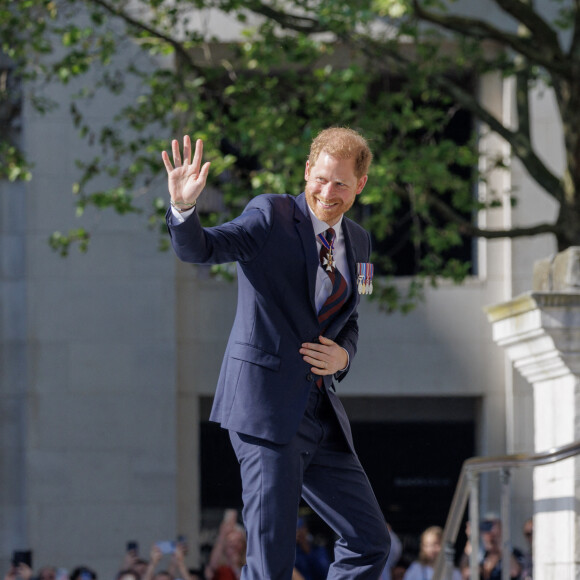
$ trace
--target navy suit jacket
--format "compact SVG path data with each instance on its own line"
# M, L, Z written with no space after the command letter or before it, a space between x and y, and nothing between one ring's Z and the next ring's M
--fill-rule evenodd
M317 342L320 331L315 304L315 285L319 260L317 245L306 200L303 192L300 196L270 194L253 198L239 217L221 226L202 228L196 211L183 224L173 225L168 217L168 225L173 247L178 257L185 262L204 264L216 264L236 261L238 270L238 299L237 310L222 365L210 419L219 423L225 428L280 444L287 443L296 433L305 409L309 392L318 375L313 374L299 352L303 342ZM356 287L356 262L369 262L371 246L369 233L345 216L342 224L352 289L348 301L326 330L325 335L346 349L352 362L356 352L358 335L357 308L359 297ZM348 420L339 399L330 388L334 377L324 376L324 383L351 448L352 442ZM339 381L347 374L347 370L334 376Z

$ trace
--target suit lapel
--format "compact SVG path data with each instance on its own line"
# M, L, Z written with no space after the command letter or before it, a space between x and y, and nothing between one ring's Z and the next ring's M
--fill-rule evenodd
M345 247L349 270L349 273L351 285L351 292L349 300L347 304L350 308L350 301L356 298L357 288L356 280L357 282L356 269L356 261L355 250L353 245L349 222L346 218L343 218L342 226L345 240Z
M352 237L347 220L343 218L342 227L344 236L345 250L348 264L351 289L350 294L346 303L337 316L332 321L328 329L327 334L333 334L335 327L341 329L346 320L350 317L358 302L358 296L356 280L356 261L355 252L352 241Z
M307 270L309 296L314 313L317 314L316 310L315 299L316 278L319 261L312 223L304 192L296 198L294 216L296 229L301 241L304 253Z

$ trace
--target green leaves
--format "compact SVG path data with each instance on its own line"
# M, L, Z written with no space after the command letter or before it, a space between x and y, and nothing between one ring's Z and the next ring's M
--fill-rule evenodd
M32 177L31 170L32 166L28 164L22 155L21 151L6 141L0 141L0 179L6 178L10 181L29 181Z
M409 10L409 2L405 0L375 0L372 4L372 9L377 16L395 19L402 18Z
M90 237L89 233L84 228L79 228L75 229L71 229L67 234L64 234L59 231L54 232L50 237L48 241L50 247L64 257L68 256L72 245L76 244L80 252L85 253L88 251L88 245Z
M0 0L0 37L4 54L10 57L15 76L29 83L30 102L39 112L50 113L55 105L44 89L53 82L75 87L68 110L80 137L88 147L78 159L73 198L80 215L90 207L122 214L140 213L148 226L161 231L168 198L164 196L166 175L159 152L185 133L205 141L204 157L212 162L208 186L222 193L213 210L202 217L207 224L220 223L239 213L250 197L266 192L298 194L304 187L303 171L310 140L326 126L341 125L359 129L368 139L375 156L367 185L352 212L372 233L379 252L375 259L384 275L374 290L386 309L408 311L419 298L424 283L436 284L440 276L459 282L470 273L470 261L457 255L458 250L469 246L475 212L504 201L503 195L492 195L482 203L473 195L478 181L489 177L477 174L479 152L474 129L477 115L490 122L478 99L475 80L490 72L522 76L530 84L539 80L555 81L550 69L530 59L514 60L514 40L497 38L492 51L480 40L494 33L477 21L453 19L453 2L438 0L346 0L271 2L231 0L139 0L129 3L118 0ZM32 169L17 147L17 134L11 130L0 133L0 178L30 179ZM522 129L510 142L537 179L552 183ZM207 11L245 26L236 42L225 45L213 37L225 31L203 26ZM64 256L74 244L86 250L89 232L73 228L68 234L56 233L49 244ZM563 29L571 27L575 15L562 3L555 21L547 24ZM96 99L105 99L111 115L97 125L91 108ZM510 161L502 158L482 164L499 171ZM0 87L0 122L13 126L1 116L8 102ZM392 278L401 274L412 276L408 285ZM560 83L558 95L574 94ZM7 117L18 117L17 105ZM563 67L561 54L553 65ZM168 246L164 233L160 245Z

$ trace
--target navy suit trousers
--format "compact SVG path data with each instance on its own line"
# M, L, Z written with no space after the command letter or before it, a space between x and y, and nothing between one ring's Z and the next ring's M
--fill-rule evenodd
M367 477L357 457L349 447L325 391L313 385L306 410L297 433L289 443L282 445L231 431L230 438L240 465L243 491L243 518L247 533L247 562L242 572L242 580L291 580L295 557L297 516L301 496L337 534L334 550L335 559L328 573L328 580L377 580L382 571L390 549L390 539L384 519Z

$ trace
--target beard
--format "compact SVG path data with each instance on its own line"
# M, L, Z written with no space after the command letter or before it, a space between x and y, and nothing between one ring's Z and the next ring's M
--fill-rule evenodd
M318 219L326 223L330 226L334 225L339 221L340 217L350 209L354 203L356 197L354 194L351 199L345 200L339 197L332 200L333 205L329 207L324 207L318 203L318 193L313 190L307 182L305 189L305 194L306 200L310 208Z

